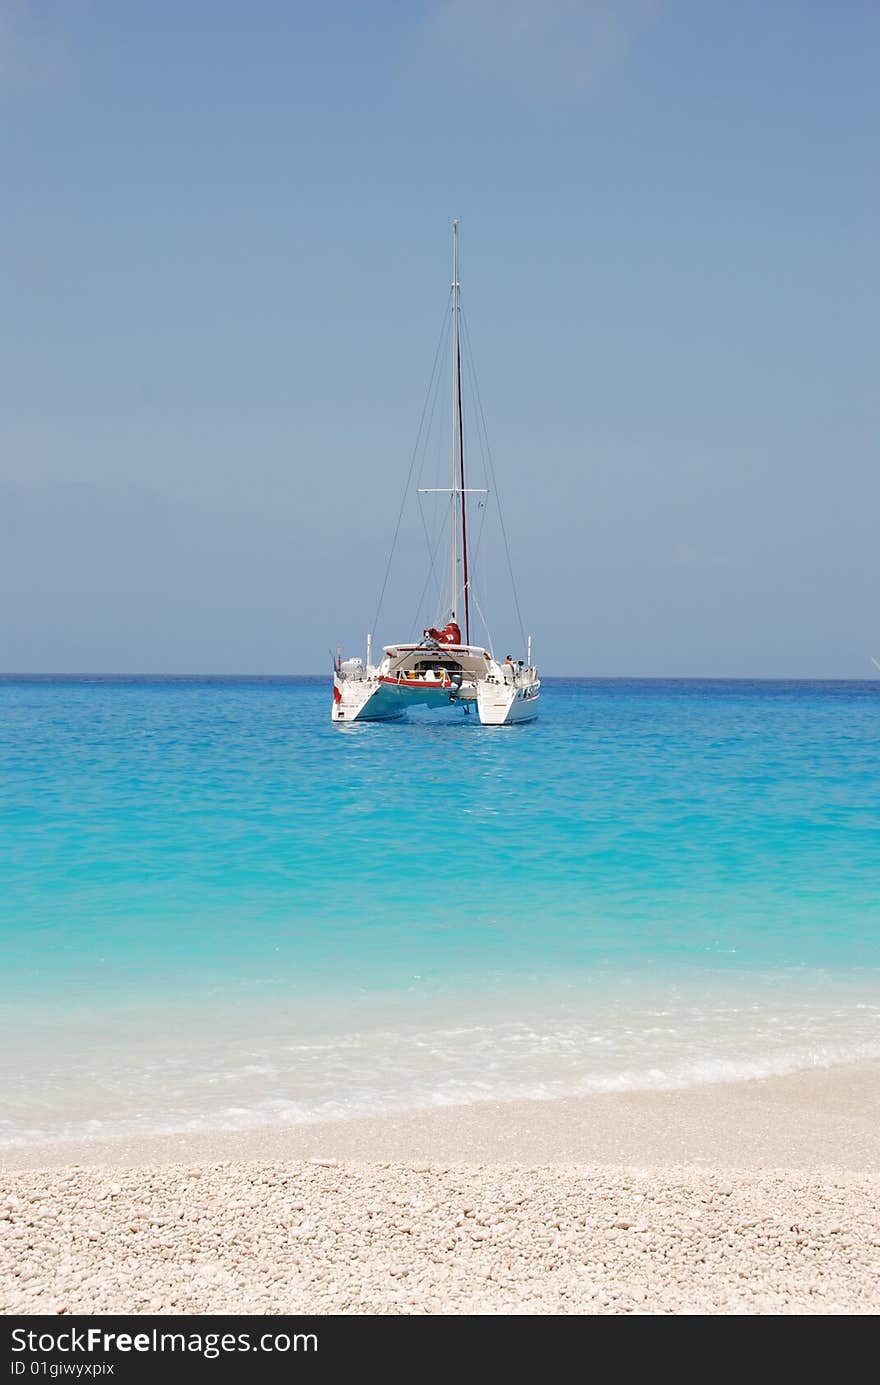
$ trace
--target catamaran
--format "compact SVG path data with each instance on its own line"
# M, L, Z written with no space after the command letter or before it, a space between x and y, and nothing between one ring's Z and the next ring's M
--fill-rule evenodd
M468 519L470 496L488 491L466 486L464 409L462 391L461 312L458 239L459 220L453 222L453 272L451 296L452 390L451 468L450 487L429 487L419 493L444 494L449 502L449 564L445 601L434 624L422 629L421 638L383 646L381 659L372 662L373 631L367 635L366 661L359 657L343 658L339 649L334 662L332 720L343 723L388 720L403 716L409 708L419 706L437 710L461 709L468 715L475 708L481 725L506 726L531 720L537 712L541 684L532 661L532 636L527 637L524 659L496 658L490 636L487 647L471 642L471 608L475 594L469 562ZM515 581L508 548L511 582Z

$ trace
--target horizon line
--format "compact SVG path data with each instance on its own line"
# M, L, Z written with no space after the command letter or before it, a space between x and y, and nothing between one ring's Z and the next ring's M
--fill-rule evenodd
M268 679L285 680L302 679L329 680L330 675L320 672L215 672L207 671L165 672L93 671L77 672L60 670L46 671L13 670L0 672L0 681L51 680L115 680L119 681L194 680L221 681L231 679L256 681ZM542 675L542 681L560 681L576 679L588 681L687 682L803 682L846 683L857 682L880 683L880 675L848 675L723 674L631 674L558 673Z

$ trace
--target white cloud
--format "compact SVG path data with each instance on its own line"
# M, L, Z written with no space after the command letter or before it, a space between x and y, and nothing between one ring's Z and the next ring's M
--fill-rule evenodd
M519 98L534 102L579 100L591 94L622 63L655 7L655 0L430 0L420 40L436 66L472 83L506 88Z

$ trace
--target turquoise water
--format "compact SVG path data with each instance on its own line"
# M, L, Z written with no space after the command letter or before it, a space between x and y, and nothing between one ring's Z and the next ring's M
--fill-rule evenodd
M545 684L538 722L505 730L483 729L473 717L424 713L400 724L331 727L328 681L315 679L0 680L0 938L4 957L0 1138L246 1125L486 1098L679 1085L880 1055L880 684L557 680Z

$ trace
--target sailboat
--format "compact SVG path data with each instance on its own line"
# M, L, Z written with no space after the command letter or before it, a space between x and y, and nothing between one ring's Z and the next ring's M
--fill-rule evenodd
M532 636L527 637L524 659L497 659L492 649L471 642L472 577L469 564L468 535L468 501L474 491L466 485L464 410L462 394L461 313L459 274L459 220L453 222L453 271L451 305L452 385L452 431L450 487L429 489L449 497L449 565L445 607L434 625L424 628L419 639L384 645L380 660L372 661L372 631L367 636L366 661L358 657L343 658L339 649L334 662L331 716L336 723L395 720L415 706L447 711L460 709L469 714L475 709L482 726L507 726L529 721L537 715L541 683L532 660Z

